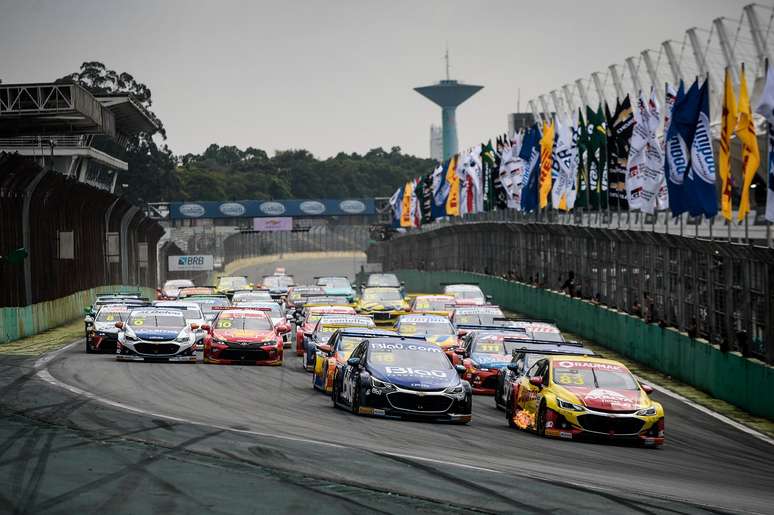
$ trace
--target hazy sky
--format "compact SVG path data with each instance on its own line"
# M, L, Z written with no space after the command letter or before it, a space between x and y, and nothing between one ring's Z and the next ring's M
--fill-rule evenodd
M76 70L83 60L98 60L118 71L129 72L153 91L154 110L166 125L169 144L176 153L201 152L211 142L266 149L307 148L319 157L397 145L411 154L429 156L429 124L440 123L440 110L411 89L444 78L443 52L449 42L453 78L485 87L457 111L460 148L466 147L506 130L506 113L516 110L517 89L521 87L522 111L529 98L636 54L646 48L657 48L664 39L680 40L691 25L709 29L712 19L721 16L738 19L747 0L614 0L406 1L334 0L322 1L139 1L1 0L0 5L0 78L5 82L49 81Z

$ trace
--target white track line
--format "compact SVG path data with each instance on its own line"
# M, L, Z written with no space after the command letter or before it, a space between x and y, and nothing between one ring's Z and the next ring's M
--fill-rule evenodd
M774 445L774 439L768 436L715 411L712 410L662 386L656 384L651 381L642 378L635 375L639 382L651 385L657 391L665 395L681 402L734 428L750 435L770 445Z

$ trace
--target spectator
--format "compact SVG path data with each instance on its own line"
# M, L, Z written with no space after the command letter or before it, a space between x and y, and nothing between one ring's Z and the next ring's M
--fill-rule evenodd
M698 329L697 322L695 317L692 317L687 329L687 333L688 335L691 339L695 339L697 337L698 333Z
M571 296L574 296L575 286L575 276L574 271L570 270L568 274L568 278L564 281L561 287L561 290Z
M635 301L631 309L630 313L635 316L642 318L642 309L641 305L639 301Z

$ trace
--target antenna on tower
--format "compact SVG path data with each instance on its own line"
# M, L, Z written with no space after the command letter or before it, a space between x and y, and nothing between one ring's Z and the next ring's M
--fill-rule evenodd
M448 43L447 41L445 54L446 74L446 80L450 80L450 73L449 54Z

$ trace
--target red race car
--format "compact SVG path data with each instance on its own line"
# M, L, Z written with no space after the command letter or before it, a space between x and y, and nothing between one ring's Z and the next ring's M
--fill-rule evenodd
M315 328L316 324L321 317L326 314L333 314L352 315L357 314L353 307L346 306L309 306L304 309L303 321L297 325L296 336L296 356L304 356L304 341L305 335L310 337Z
M290 330L288 323L274 325L269 315L270 310L262 308L236 308L221 309L211 325L201 326L208 332L205 337L203 363L230 364L283 365L283 346L282 335Z
M473 330L467 333L461 344L463 350L462 363L465 368L462 378L466 380L471 384L474 394L487 395L494 395L497 386L500 369L507 366L511 359L513 350L523 345L531 340L525 331L509 329L503 330Z

